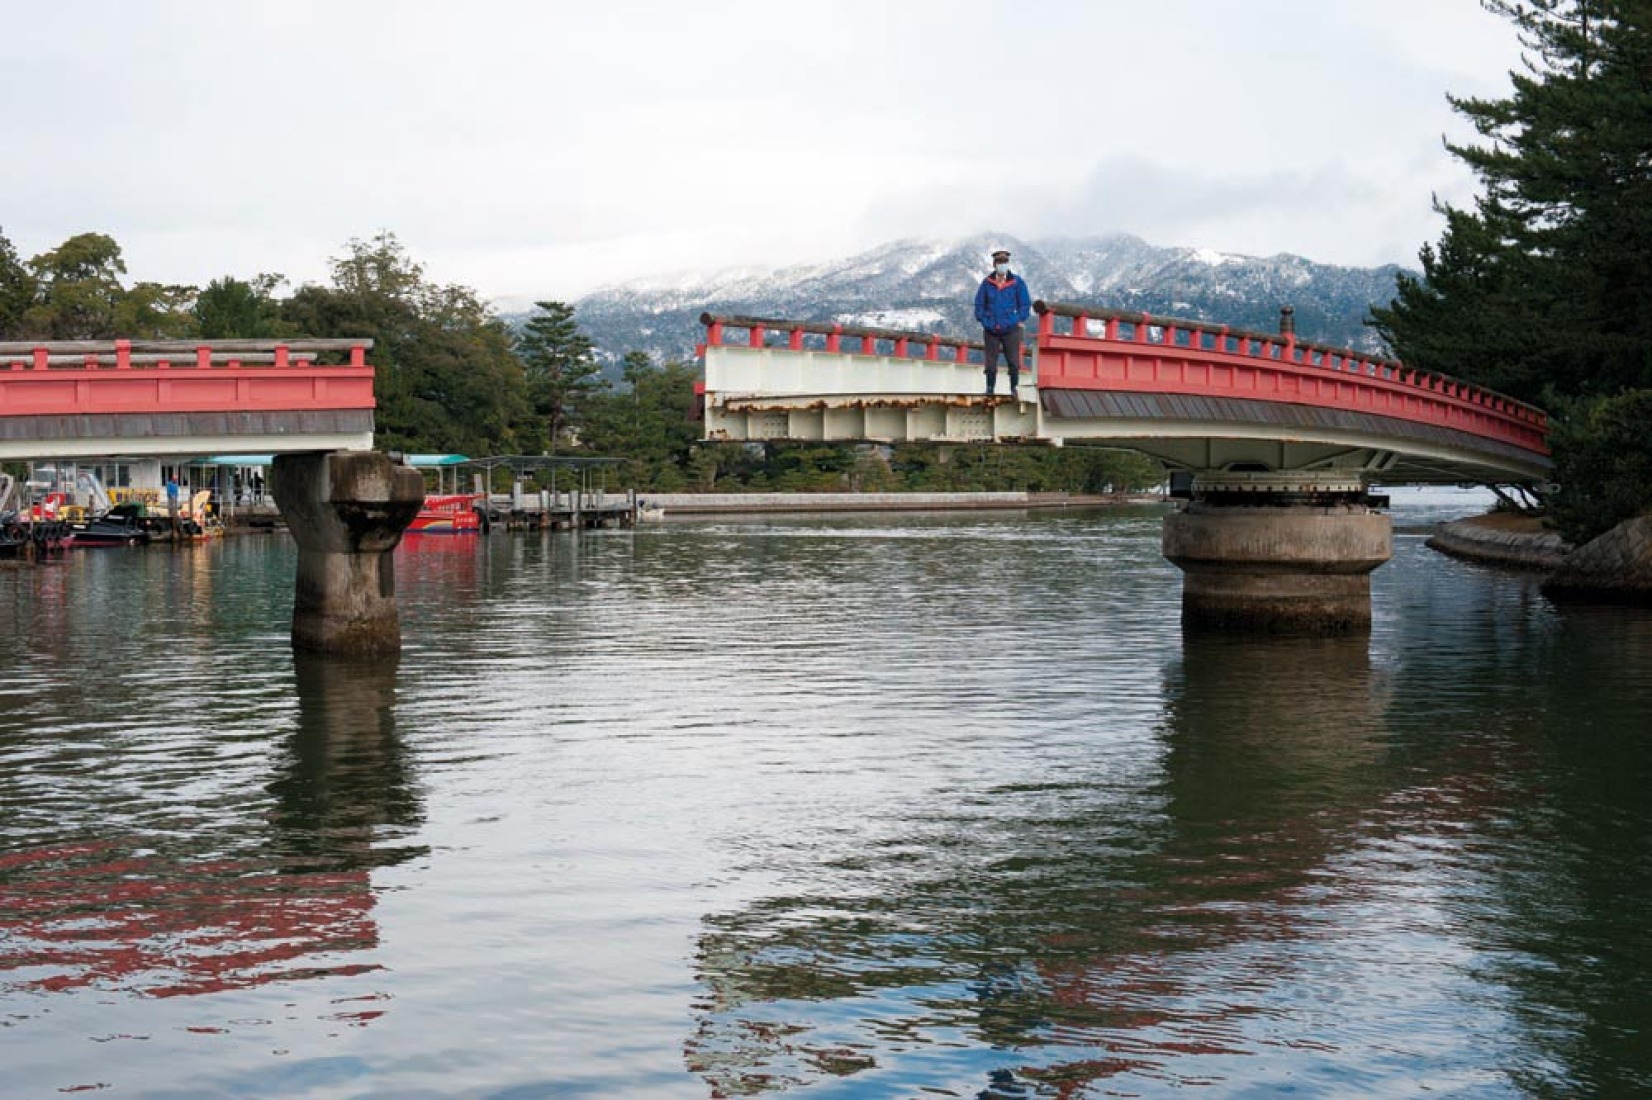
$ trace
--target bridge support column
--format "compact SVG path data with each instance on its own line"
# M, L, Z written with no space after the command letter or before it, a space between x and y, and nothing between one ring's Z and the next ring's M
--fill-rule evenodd
M1260 475L1247 483L1240 474L1196 479L1193 498L1185 510L1164 519L1163 555L1183 571L1183 624L1244 631L1337 634L1369 630L1371 621L1370 574L1392 556L1390 517L1374 511L1358 479L1330 485L1323 479L1291 485L1282 475Z
M299 548L292 629L292 647L301 652L360 655L398 653L401 642L399 616L395 596L392 552L420 508L426 491L420 473L374 451L276 455L269 487Z

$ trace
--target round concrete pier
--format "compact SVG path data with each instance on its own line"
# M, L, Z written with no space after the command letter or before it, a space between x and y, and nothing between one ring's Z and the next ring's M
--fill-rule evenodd
M1185 511L1166 517L1163 529L1163 554L1184 572L1183 619L1185 624L1235 630L1329 634L1368 630L1371 622L1370 574L1392 556L1390 518L1355 503L1333 506L1226 506L1194 501Z
M269 486L299 548L292 631L293 649L303 652L366 655L400 652L401 636L395 590L392 552L423 502L425 489L420 474L375 451L276 455Z

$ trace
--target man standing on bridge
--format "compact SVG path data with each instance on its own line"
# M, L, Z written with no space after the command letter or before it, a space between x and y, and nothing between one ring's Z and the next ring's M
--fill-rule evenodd
M976 294L974 308L975 317L983 327L986 393L991 396L995 391L998 357L1001 352L1008 367L1010 394L1014 399L1017 395L1023 325L1031 314L1031 297L1025 281L1009 270L1009 250L999 249L992 252L993 272L983 280Z

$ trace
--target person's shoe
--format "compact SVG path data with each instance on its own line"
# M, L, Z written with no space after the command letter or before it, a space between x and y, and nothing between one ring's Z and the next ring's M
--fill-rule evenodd
M1012 400L1019 400L1018 392L1016 388L1012 388L1009 395L1011 396Z

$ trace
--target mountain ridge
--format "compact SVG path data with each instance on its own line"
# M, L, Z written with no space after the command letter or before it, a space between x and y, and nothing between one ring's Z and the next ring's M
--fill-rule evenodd
M704 334L698 318L704 312L866 325L968 338L980 335L972 314L974 292L987 271L989 251L1000 246L1012 251L1012 268L1026 279L1035 298L1122 309L1265 331L1277 328L1280 306L1292 305L1298 333L1303 339L1370 352L1382 352L1381 341L1363 324L1372 304L1386 304L1394 295L1400 265L1361 268L1322 264L1288 253L1259 257L1194 248L1154 246L1132 235L1022 239L1002 234L974 234L958 238L909 238L891 241L840 260L775 268L739 267L710 272L680 272L649 276L601 288L571 303L583 331L593 340L609 374L627 351L642 350L656 359L688 359Z

